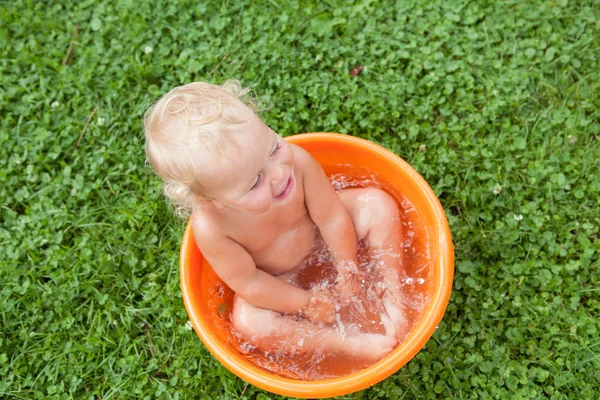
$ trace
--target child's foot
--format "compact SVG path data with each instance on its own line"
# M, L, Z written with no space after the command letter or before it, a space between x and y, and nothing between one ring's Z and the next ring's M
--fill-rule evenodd
M351 354L359 357L368 362L374 362L378 361L390 353L394 349L398 342L395 337L378 334L359 333L351 336L347 336L344 341L344 350Z
M384 313L382 313L380 317L381 318L381 322L384 327L385 332L386 336L393 337L397 337L396 333L397 329L393 321L389 316Z
M384 308L389 317L390 322L384 321L383 317L382 319L388 335L392 334L397 340L403 338L408 328L408 322L399 302L401 300L398 298L394 298L390 296L383 299ZM393 329L393 334L389 331Z

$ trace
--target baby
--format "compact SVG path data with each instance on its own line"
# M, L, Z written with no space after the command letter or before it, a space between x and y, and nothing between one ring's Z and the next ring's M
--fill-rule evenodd
M217 275L236 293L232 311L232 326L255 346L266 351L293 346L306 350L322 350L357 356L369 361L377 361L392 351L407 324L399 299L398 271L401 251L401 227L397 202L386 192L373 188L347 189L336 192L318 163L303 149L287 142L262 122L256 114L255 102L237 81L229 81L221 86L198 82L174 88L147 111L144 122L147 158L156 172L165 181L165 193L175 204L179 212L191 214L191 224L197 244ZM385 313L382 319L386 334L364 333L357 329L350 329L341 334L339 323L334 325L336 310L333 297L349 298L356 266L357 243L364 238L370 249L377 249L386 288L382 294ZM333 290L304 290L297 285L296 276L320 233L334 258L338 276Z

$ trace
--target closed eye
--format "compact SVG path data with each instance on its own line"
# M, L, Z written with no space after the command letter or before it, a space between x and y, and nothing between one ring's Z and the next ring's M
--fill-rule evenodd
M281 145L278 143L276 147L272 153L271 152L271 156L273 156L277 154L281 148Z
M259 175L257 181L255 183L250 189L251 190L255 189L259 187L262 181L262 175Z

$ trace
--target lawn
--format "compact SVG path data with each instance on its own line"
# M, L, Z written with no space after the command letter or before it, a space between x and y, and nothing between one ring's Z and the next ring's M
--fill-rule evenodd
M446 210L456 250L456 273L453 292L446 314L426 348L396 374L371 388L343 398L597 399L600 393L600 173L600 1L334 1L85 1L2 1L0 5L0 398L35 399L256 399L281 398L246 384L217 363L190 328L179 289L178 250L185 223L175 218L160 192L160 182L145 164L141 118L147 106L174 86L199 79L217 83L235 77L254 89L270 108L261 114L264 121L283 136L312 131L344 132L377 142L406 159L429 182Z

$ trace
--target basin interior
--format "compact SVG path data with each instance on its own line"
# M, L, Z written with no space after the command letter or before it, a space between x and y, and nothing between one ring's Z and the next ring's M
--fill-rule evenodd
M181 249L182 276L181 281L185 305L194 328L206 346L220 362L237 375L261 388L285 395L304 397L334 396L355 391L371 385L385 378L405 364L418 352L430 337L442 317L449 298L453 271L453 252L449 231L443 210L434 194L421 176L406 163L390 152L369 142L341 135L306 134L285 138L306 149L319 163L327 174L343 171L349 167L375 173L379 179L392 185L384 188L399 201L404 195L416 209L423 228L415 233L417 237L416 246L429 252L430 265L427 301L420 317L407 337L389 356L368 368L348 376L320 381L297 381L281 377L264 370L245 359L227 339L229 326L224 310L231 305L232 293L215 274L203 257L195 243L190 225L188 225Z

